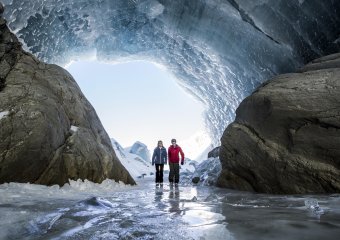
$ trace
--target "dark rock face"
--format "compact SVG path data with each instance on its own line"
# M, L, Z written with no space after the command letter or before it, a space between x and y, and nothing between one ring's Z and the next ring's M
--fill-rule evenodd
M192 183L196 184L199 183L200 179L201 178L197 176L192 178Z
M243 190L270 193L313 193L340 192L340 54L334 54L316 60L300 69L298 73L280 75L264 84L242 102L236 112L237 116L234 122L227 127L221 139L220 158L223 169L218 180L218 186Z
M0 17L0 151L0 183L9 182L29 182L49 185L54 184L64 185L70 179L86 179L96 182L100 182L107 178L131 184L136 183L118 160L112 148L109 137L103 128L93 108L86 99L70 74L59 66L42 63L32 55L23 51L16 37L9 30L4 19Z
M220 147L217 147L215 148L208 153L208 158L215 158L219 157L219 151Z

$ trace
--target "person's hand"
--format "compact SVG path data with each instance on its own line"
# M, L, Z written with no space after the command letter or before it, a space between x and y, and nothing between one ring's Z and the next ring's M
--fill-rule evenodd
M181 161L181 165L184 165L184 161Z

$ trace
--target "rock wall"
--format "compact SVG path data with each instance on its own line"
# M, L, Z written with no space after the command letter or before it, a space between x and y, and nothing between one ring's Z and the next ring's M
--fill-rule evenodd
M220 147L216 147L208 153L208 158L215 158L219 157L219 151Z
M100 182L107 178L131 184L135 183L130 175L121 164L113 151L110 140L93 108L83 95L80 89L70 74L61 67L41 62L23 50L15 35L10 32L6 25L6 21L1 16L0 21L0 165L0 183L9 182L26 182L50 185L55 184L63 185L70 179L86 179L96 182ZM0 14L4 11L1 5Z
M316 60L300 69L298 73L280 75L265 83L241 103L236 112L236 120L227 127L221 139L220 158L223 170L218 179L218 186L242 190L270 193L313 193L340 192L340 54L334 54Z

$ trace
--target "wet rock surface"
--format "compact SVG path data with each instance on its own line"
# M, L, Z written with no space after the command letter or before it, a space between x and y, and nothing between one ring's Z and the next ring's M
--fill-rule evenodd
M217 147L215 148L208 153L208 158L215 158L219 157L219 148L221 147Z
M242 190L272 193L311 193L340 192L340 54L334 54L316 60L299 69L299 73L295 73L280 75L265 83L241 103L236 112L237 116L234 122L227 127L221 139L220 158L223 170L218 179L218 186Z
M96 182L100 182L107 178L132 184L135 182L118 160L111 145L110 140L93 108L87 100L70 74L62 68L56 65L43 63L30 54L23 51L15 35L10 32L6 25L6 21L0 16L0 150L0 183L9 182L27 182L51 185L56 184L62 185L70 179L86 179Z

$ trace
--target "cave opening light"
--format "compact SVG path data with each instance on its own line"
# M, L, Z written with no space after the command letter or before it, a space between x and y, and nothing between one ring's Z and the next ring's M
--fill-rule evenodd
M211 140L205 126L203 116L206 106L181 87L177 79L165 67L154 62L147 61L133 60L123 62L107 63L94 58L90 59L74 61L67 65L66 69L70 72L87 98L95 109L107 133L124 147L128 147L138 140L146 145L151 152L157 144L157 140L163 140L165 147L169 147L171 138L176 138L185 152L187 157L191 159L202 160L206 157L207 151L211 150Z

